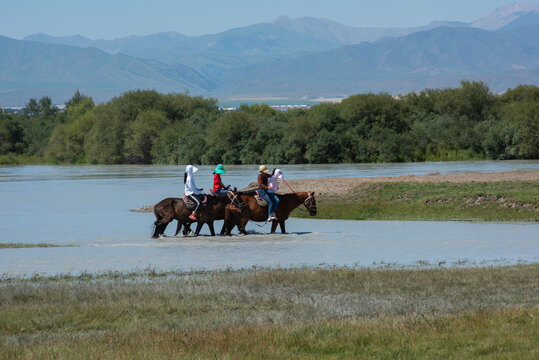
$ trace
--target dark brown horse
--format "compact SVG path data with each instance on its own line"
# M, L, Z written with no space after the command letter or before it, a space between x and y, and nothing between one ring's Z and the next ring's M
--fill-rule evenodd
M176 230L175 237L179 232L183 224L184 228L183 234L186 235L190 230L190 226L194 221L189 218L192 210L188 209L183 199L177 198L167 198L154 205L154 213L156 217L154 232L151 237L156 238L163 234L168 224L175 219L179 222ZM245 209L245 205L239 195L234 191L230 191L229 193L222 195L207 196L207 202L205 208L197 210L197 227L195 231L195 236L198 236L203 225L207 223L213 237L215 234L213 223L214 220L222 220L225 216L225 208L227 204L234 205L241 214ZM224 224L220 234L224 234Z
M247 205L247 209L243 215L233 208L227 208L225 216L225 232L228 236L234 226L238 226L239 231L245 234L245 227L248 221L265 222L268 217L268 211L266 206L264 207L259 206L257 200L250 194L253 192L240 192L243 202ZM282 234L286 233L285 226L285 222L289 217L290 213L299 206L304 205L311 216L315 216L317 212L316 203L314 196L314 192L300 192L289 194L277 195L280 201L276 211L277 222L272 220L271 233L274 233L279 224Z
M215 233L213 223L216 220L221 220L225 219L225 209L227 205L238 210L242 214L246 211L246 205L241 198L235 191L230 191L224 195L209 196L206 208L197 212L197 226L195 232L195 236L198 236L203 225L207 224L210 229L211 236L215 236ZM225 225L224 223L220 233L221 235L225 233Z
M188 218L192 211L187 208L184 201L180 198L165 198L155 205L153 210L157 220L154 223L154 231L152 237L157 238L164 233L166 228L169 223L176 219L178 222L177 230L175 236L180 230L183 224L185 227L184 234L185 236L190 229L190 223L194 221Z

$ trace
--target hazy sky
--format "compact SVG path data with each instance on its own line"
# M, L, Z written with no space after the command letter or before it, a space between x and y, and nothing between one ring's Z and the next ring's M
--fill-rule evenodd
M220 32L235 27L239 27L261 22L269 22L281 15L292 17L310 16L329 19L353 26L384 27L403 27L423 25L435 20L471 21L486 15L498 7L516 2L505 0L324 0L198 0L124 0L0 0L0 35L19 39L31 34L41 32L56 36L79 34L93 39L102 38L109 39L130 35L143 35L166 31L174 31L188 35L197 35ZM539 0L528 0L527 3L538 4Z

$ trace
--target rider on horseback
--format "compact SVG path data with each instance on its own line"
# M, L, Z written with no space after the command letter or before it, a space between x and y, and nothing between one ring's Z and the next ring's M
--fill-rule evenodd
M194 202L197 204L195 208L189 217L192 220L197 220L196 213L200 205L200 199L196 196L202 194L203 190L196 187L194 179L194 173L199 169L191 165L187 165L185 173L184 172L185 195Z
M224 174L226 172L224 169L222 164L218 164L215 170L213 171L214 175L212 192L218 195L225 194L229 192L230 186L225 186L222 182L220 174Z
M259 165L258 182L258 192L261 197L268 202L268 217L267 221L276 221L277 219L275 212L279 203L279 200L275 193L272 185L268 186L268 181L271 177L268 170L265 165Z

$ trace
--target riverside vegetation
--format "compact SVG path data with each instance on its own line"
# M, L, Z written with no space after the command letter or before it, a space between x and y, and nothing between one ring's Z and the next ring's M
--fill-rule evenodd
M0 358L5 359L26 358L53 359L136 359L217 358L274 359L340 358L344 359L443 358L537 358L539 331L539 264L500 267L459 269L455 268L401 269L397 270L333 268L262 269L192 273L160 273L150 270L130 274L114 273L92 275L19 278L0 278Z
M486 159L539 159L539 88L535 86L519 86L500 95L494 95L484 83L463 81L460 88L428 89L419 93L411 93L395 98L388 94L363 94L351 96L338 104L318 104L307 110L292 110L285 113L279 112L266 105L244 105L234 112L219 111L216 99L178 94L160 94L155 91L130 91L103 104L95 105L92 99L77 92L60 113L49 98L30 99L21 114L0 114L0 163L7 164L44 162L53 163L140 164L245 164L262 163L285 164L316 163L345 163Z
M442 182L438 183L390 182L381 182L369 184L355 189L350 194L319 199L317 204L318 212L315 218L357 220L475 220L484 221L539 221L539 187L536 181L501 181L484 183L479 182L457 183ZM297 217L310 217L307 213L296 210L291 215Z

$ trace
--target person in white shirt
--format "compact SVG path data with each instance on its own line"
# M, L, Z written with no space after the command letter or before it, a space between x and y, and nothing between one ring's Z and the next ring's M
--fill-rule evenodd
M272 176L269 178L268 183L269 190L274 191L272 192L277 193L279 189L278 182L278 180L282 180L283 179L283 175L281 170L279 169L274 169Z
M184 192L187 197L197 204L195 208L189 217L191 219L197 221L196 213L200 205L200 201L197 195L202 194L203 190L196 187L194 179L194 173L198 171L198 169L192 165L187 165L185 170L184 177L185 190Z

